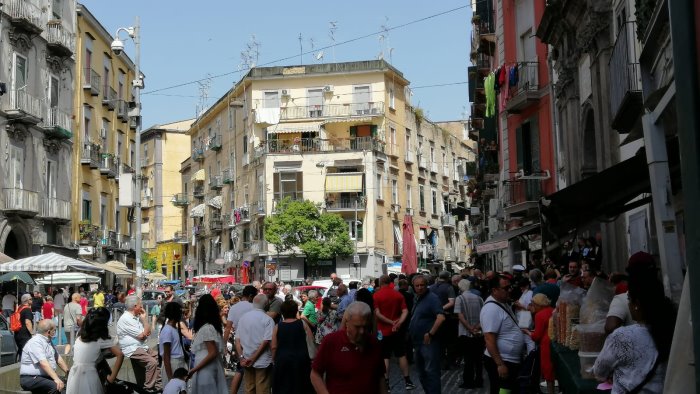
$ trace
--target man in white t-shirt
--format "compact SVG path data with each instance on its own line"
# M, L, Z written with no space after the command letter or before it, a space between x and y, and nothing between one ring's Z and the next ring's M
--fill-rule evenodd
M15 307L17 303L17 299L15 295L11 292L8 292L3 296L2 301L2 307L4 315L9 318L12 313L14 313Z
M230 308L227 316L227 320L224 332L225 342L230 336L232 332L235 335L240 318L246 313L253 310L253 305L250 301L258 294L258 290L253 285L246 285L241 294L241 300ZM231 382L230 393L234 394L238 393L242 378L243 368L239 362L238 368Z
M264 312L268 299L267 295L259 294L252 299L254 309L244 314L240 319L236 328L236 348L240 358L240 362L245 370L243 378L246 392L270 392L272 384L272 356L270 347L273 331L275 324L273 319Z
M65 304L65 296L63 290L64 289L58 289L58 291L55 296L53 301L54 305L55 316L58 317L63 314L63 312Z
M510 278L499 275L489 281L491 292L480 313L480 320L485 340L486 349L484 353L484 367L487 371L489 377L491 392L498 393L500 388L514 392L518 389L517 378L524 346L524 338L511 307L508 303L511 286Z

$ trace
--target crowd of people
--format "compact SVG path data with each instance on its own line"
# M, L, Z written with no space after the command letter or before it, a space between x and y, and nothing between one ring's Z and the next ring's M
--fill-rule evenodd
M331 287L323 294L313 290L295 296L289 286L274 282L248 284L238 293L223 292L217 287L193 300L177 298L171 285L150 311L144 309L142 300L133 294L95 292L90 310L84 291L69 289L70 302L59 289L50 297L37 293L21 295L20 302L23 326L16 336L22 389L40 392L99 393L114 382L125 357L129 359L134 369L143 371L139 384L146 392L237 393L242 384L246 393L337 393L354 392L383 393L415 389L418 382L426 393L440 393L442 369L461 368L461 389L483 388L485 374L491 393L538 392L540 381L545 381L549 393L555 393L556 370L550 352L549 324L563 283L587 290L595 280L610 281L617 288L605 324L607 338L593 369L595 376L611 384L612 393L661 393L674 322L675 307L665 295L653 257L642 252L632 255L625 274L604 274L592 248L585 260L566 245L557 265L547 258L539 267L514 266L511 272L467 270L458 275L445 271L435 275L384 275L371 282L346 284L334 274ZM69 338L65 353L73 356L73 365L70 370L50 340L56 335L56 320L61 318ZM392 357L396 358L401 381L390 379L389 369ZM8 301L13 295L3 296L3 312L8 315L18 309ZM116 359L111 367L100 368L106 350ZM419 379L415 384L410 378L409 365L413 364ZM158 346L153 348L145 341L157 332ZM108 327L113 318L116 322L116 337L110 337ZM114 304L125 310L117 319L113 314ZM56 373L58 367L69 374L65 382ZM225 369L233 370L233 378L227 382Z

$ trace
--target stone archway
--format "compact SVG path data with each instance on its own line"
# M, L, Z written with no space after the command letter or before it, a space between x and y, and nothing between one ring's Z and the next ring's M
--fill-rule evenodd
M0 244L2 247L3 253L15 259L18 259L30 256L32 243L27 226L21 219L13 220L7 220L7 219L0 222Z
M597 163L597 159L596 136L594 112L592 108L589 108L585 111L585 115L583 121L583 160L581 168L581 179L586 178L597 173L598 172Z

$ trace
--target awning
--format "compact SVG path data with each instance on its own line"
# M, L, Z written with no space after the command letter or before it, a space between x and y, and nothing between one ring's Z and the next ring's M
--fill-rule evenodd
M207 202L207 204L217 209L221 209L222 207L222 196L215 196Z
M537 229L541 225L537 223L529 225L520 228L505 232L494 237L486 242L476 245L476 251L479 253L483 253L492 252L508 248L509 242L512 238L530 233Z
M205 169L200 169L193 174L191 178L191 181L204 181L205 179Z
M371 117L339 117L337 118L331 118L324 121L323 124L334 123L364 123L372 121L374 119Z
M646 153L642 151L633 157L604 170L599 173L574 184L541 199L540 208L543 223L548 233L558 236L565 235L568 231L593 221L614 217L635 207L643 205L650 201L650 196L631 202L634 198L643 193L651 193Z
M190 216L191 218L198 217L204 217L205 208L205 204L200 204L191 209Z
M0 272L20 271L29 272L45 272L50 271L57 272L66 271L70 269L86 271L101 271L101 269L96 267L91 264L72 258L51 252L45 254L37 255L21 259L6 263L0 265Z
M267 128L267 132L273 134L295 133L312 132L319 132L322 122L299 122L297 123L288 123L278 124L271 126Z
M127 269L122 269L103 263L92 262L86 261L87 263L92 265L100 269L110 272L114 274L118 277L130 277L135 273Z
M353 192L362 192L363 188L362 189L363 173L337 173L335 174L330 174L326 175L325 188L326 193Z

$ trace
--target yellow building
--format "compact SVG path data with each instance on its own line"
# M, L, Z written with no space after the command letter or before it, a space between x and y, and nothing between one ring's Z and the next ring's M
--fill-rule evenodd
M134 229L132 221L133 208L119 206L120 177L124 174L134 172L134 164L136 119L129 116L129 106L133 101L132 82L135 78L134 64L126 54L115 55L109 47L114 38L83 4L78 4L77 10L76 47L75 56L76 62L74 96L74 125L76 132L74 138L72 178L72 237L79 244L82 257L99 261L120 260L133 268L133 252L132 236Z
M182 245L177 243L183 239L181 218L182 208L188 206L188 199L183 197L180 170L181 162L190 156L190 137L187 133L194 119L190 119L151 127L142 132L141 137L141 171L143 182L141 198L142 220L142 237L144 249L157 259L159 271L173 279L179 278L180 272L172 264L174 254L181 255Z
M459 136L424 119L422 111L410 105L409 82L402 73L383 60L300 66L253 68L227 93L195 121L189 131L192 141L192 156L182 166L183 190L192 190L192 199L184 228L194 244L186 252L196 274L228 271L238 274L245 268L249 279L265 280L277 277L285 281L302 278L328 276L332 271L346 277L379 276L390 263L401 260L403 242L401 228L407 214L413 218L415 242L426 243L418 252L436 270L452 263L466 263L468 257L461 246L464 212L465 184L459 174L465 168L469 149ZM273 247L264 241L264 216L274 214L276 202L285 197L310 200L319 204L324 211L339 214L345 219L351 239L356 242L356 257L344 256L310 266L300 253L277 256Z

